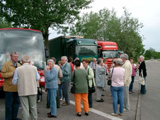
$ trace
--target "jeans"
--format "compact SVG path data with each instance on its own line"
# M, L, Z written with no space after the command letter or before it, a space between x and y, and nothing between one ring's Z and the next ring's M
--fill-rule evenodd
M132 81L131 82L129 87L129 91L132 91L133 89L133 85L135 76L131 76Z
M92 93L88 93L88 98L89 108L92 108L93 107L92 98Z
M18 92L5 92L5 120L10 120L18 118L17 117L20 104L20 100L18 94Z
M57 89L47 89L48 91L48 100L50 104L51 111L51 115L52 115L56 116L57 114L57 108L56 99L57 93Z
M69 83L71 82L63 82L63 91L64 95L63 93L64 96L63 96L65 99L65 101L68 105L70 103L69 96Z
M119 87L115 87L111 86L110 88L111 90L113 102L113 109L115 114L117 114L117 110L118 102L119 100L120 106L119 112L122 114L123 112L123 106L124 100L123 102L124 90L124 86Z
M61 100L62 96L62 90L63 84L59 84L59 97Z

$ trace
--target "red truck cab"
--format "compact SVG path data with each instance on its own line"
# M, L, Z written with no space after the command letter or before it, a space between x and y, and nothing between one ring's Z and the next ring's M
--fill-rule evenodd
M97 41L98 45L98 53L100 58L106 59L106 63L108 66L109 69L111 65L112 64L112 60L115 59L119 58L118 51L118 46L116 42L106 41Z

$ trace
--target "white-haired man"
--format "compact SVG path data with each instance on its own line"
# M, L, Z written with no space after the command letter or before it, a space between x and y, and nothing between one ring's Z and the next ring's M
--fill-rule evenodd
M124 63L122 67L125 69L125 73L124 84L124 111L129 110L130 110L130 106L129 95L129 87L131 80L132 71L132 67L130 61L128 59L128 55L127 54L123 54L120 56L122 60Z
M24 55L22 60L23 64L21 67L16 68L12 82L15 86L17 83L18 87L18 94L19 94L22 107L22 114L23 120L28 120L30 118L29 115L29 107L31 110L31 119L36 120L37 120L37 106L36 102L37 96L37 82L40 78L40 75L39 75L36 67L29 64L30 62L29 56L25 55Z
M64 95L63 93L65 100L65 102L61 104L63 105L61 106L66 106L70 104L69 95L69 85L71 77L71 69L70 65L67 61L67 57L66 56L62 56L61 59L61 63L63 64L61 68L62 70L63 76L61 80L61 81L63 85L63 91Z
M141 55L139 58L140 63L139 70L139 76L143 76L145 80L145 85L141 85L141 92L140 90L141 94L145 94L146 92L146 78L147 74L146 65L144 59L143 55L142 57Z

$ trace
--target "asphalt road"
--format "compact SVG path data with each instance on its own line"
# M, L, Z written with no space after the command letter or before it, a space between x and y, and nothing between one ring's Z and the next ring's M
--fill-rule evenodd
M146 82L147 80L147 90L146 94L141 96L141 120L160 120L160 111L159 113L160 105L160 62L155 60L153 61L146 61L147 71L148 75L147 76Z

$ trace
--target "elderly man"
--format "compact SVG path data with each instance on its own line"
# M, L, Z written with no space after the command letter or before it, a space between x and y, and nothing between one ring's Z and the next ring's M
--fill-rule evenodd
M23 65L15 70L14 75L12 82L14 85L18 84L18 94L19 94L22 107L22 114L23 120L27 120L30 119L29 114L29 107L31 110L31 119L33 120L37 120L37 106L36 102L37 96L37 81L39 81L40 77L40 76L37 71L37 69L36 67L29 64L30 63L29 56L25 55L24 55L22 60L23 64Z
M123 54L120 56L122 60L124 63L122 67L125 69L125 73L124 84L124 111L129 110L130 110L130 106L129 95L129 87L131 80L132 71L132 67L130 61L128 59L128 55L127 54Z
M145 94L146 92L146 78L147 74L146 65L144 59L143 55L142 57L141 55L139 58L140 63L139 70L139 76L143 76L145 80L145 85L141 85L141 92L140 90L141 94Z
M50 60L47 60L47 64L45 78L45 86L46 90L48 93L48 99L50 104L51 112L49 113L47 113L49 118L56 118L57 116L57 112L56 107L57 109L56 100L58 85L58 73L56 69L54 67L54 61L52 59L48 59Z
M61 84L61 81L60 81L63 76L61 68L57 65L55 64L54 66L55 70L56 69L58 73L58 89ZM59 92L59 88L57 91L57 95L56 99L57 103L57 108L60 108L60 103ZM50 58L54 61L54 63L56 63L56 58L54 57Z
M11 55L11 60L4 63L4 64L1 71L1 75L4 79L4 84L3 89L5 92L5 120L20 120L17 118L20 102L19 97L17 91L17 85L13 85L12 82L13 77L15 69L21 65L17 62L18 60L18 53L16 52L12 52Z
M65 100L65 102L61 104L63 105L61 106L66 106L70 104L69 95L69 85L71 77L71 69L70 65L67 61L67 57L66 56L62 56L61 58L61 62L63 65L61 67L63 75L63 79L62 77L61 81L63 85L63 91L64 95L63 93Z

